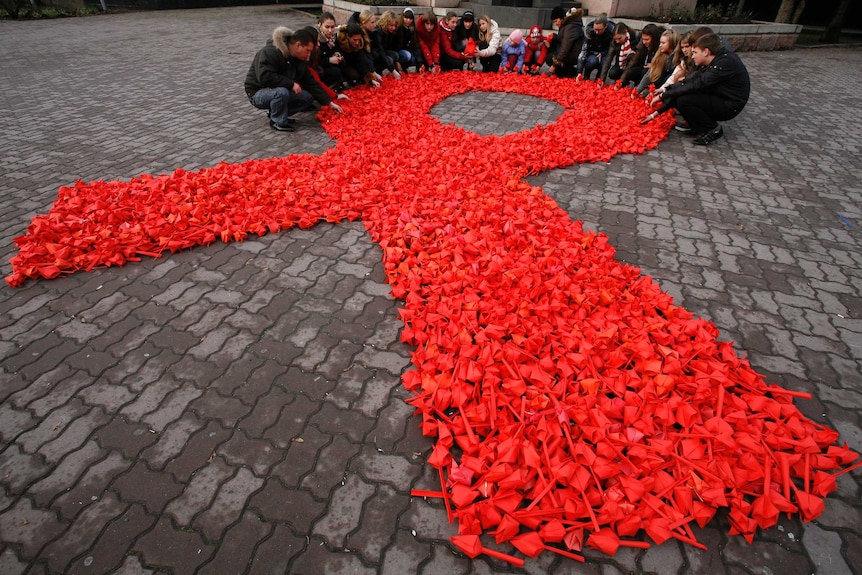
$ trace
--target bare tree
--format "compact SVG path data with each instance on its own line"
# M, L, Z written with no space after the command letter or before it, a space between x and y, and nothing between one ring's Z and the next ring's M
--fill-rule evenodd
M821 37L821 41L831 43L837 43L839 40L845 17L851 0L841 0L837 9Z

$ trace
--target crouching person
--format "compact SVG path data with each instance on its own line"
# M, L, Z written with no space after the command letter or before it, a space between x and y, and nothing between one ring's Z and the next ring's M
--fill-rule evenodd
M718 122L732 119L740 113L748 101L750 93L750 78L746 68L738 56L724 47L719 36L713 33L709 33L695 40L692 47L692 61L697 68L680 82L659 90L654 95L653 104L661 103L661 108L642 119L643 123L650 121L668 109L675 108L687 123L677 127L681 131L685 131L696 137L694 144L707 145L722 137L723 129Z
M257 52L247 74L244 85L249 100L256 108L268 110L271 127L276 130L290 132L294 131L293 122L288 117L300 112L313 109L315 100L322 105L327 105L339 113L343 111L339 105L334 102L323 87L309 71L308 62L317 44L317 37L309 30L305 29L295 32L286 27L277 27L265 47Z

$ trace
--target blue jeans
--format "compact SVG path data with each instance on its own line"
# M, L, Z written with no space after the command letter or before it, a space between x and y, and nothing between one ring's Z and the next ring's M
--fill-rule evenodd
M602 64L596 54L587 54L584 64L583 71L584 79L589 80L593 70L597 70L600 74Z
M259 109L268 109L271 121L280 126L287 126L289 116L305 110L313 105L314 99L310 93L303 89L298 95L287 88L280 87L276 88L262 88L248 98L252 105Z
M402 67L402 69L406 71L409 66L414 66L418 69L419 65L415 60L413 55L410 51L402 49L398 51L399 60Z

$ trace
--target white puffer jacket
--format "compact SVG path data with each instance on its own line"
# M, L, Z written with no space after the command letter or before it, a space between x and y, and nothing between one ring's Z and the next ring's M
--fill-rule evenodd
M482 58L487 58L501 52L501 36L497 22L492 19L490 21L490 28L489 32L490 40L485 40L490 45L486 48L481 50L477 50L476 56ZM483 35L480 30L480 42Z

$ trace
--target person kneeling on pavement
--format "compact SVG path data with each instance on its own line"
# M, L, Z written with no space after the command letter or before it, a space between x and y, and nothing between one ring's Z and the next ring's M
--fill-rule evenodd
M723 128L718 122L732 119L740 113L748 101L750 93L750 78L746 68L738 56L723 46L720 37L712 32L695 40L692 47L692 59L696 69L681 81L666 88L657 90L651 101L652 106L661 102L659 109L642 119L642 124L651 121L670 108L676 108L687 124L677 126L677 130L687 132L696 137L694 144L707 145L723 136Z
M333 101L321 84L316 80L309 70L308 61L317 43L317 37L305 28L296 32L286 27L277 27L265 46L257 52L247 74L244 85L246 93L252 105L259 109L267 109L270 120L270 126L276 130L290 132L294 131L293 121L288 117L300 112L315 109L314 101L330 106L335 112L340 113L344 110Z

